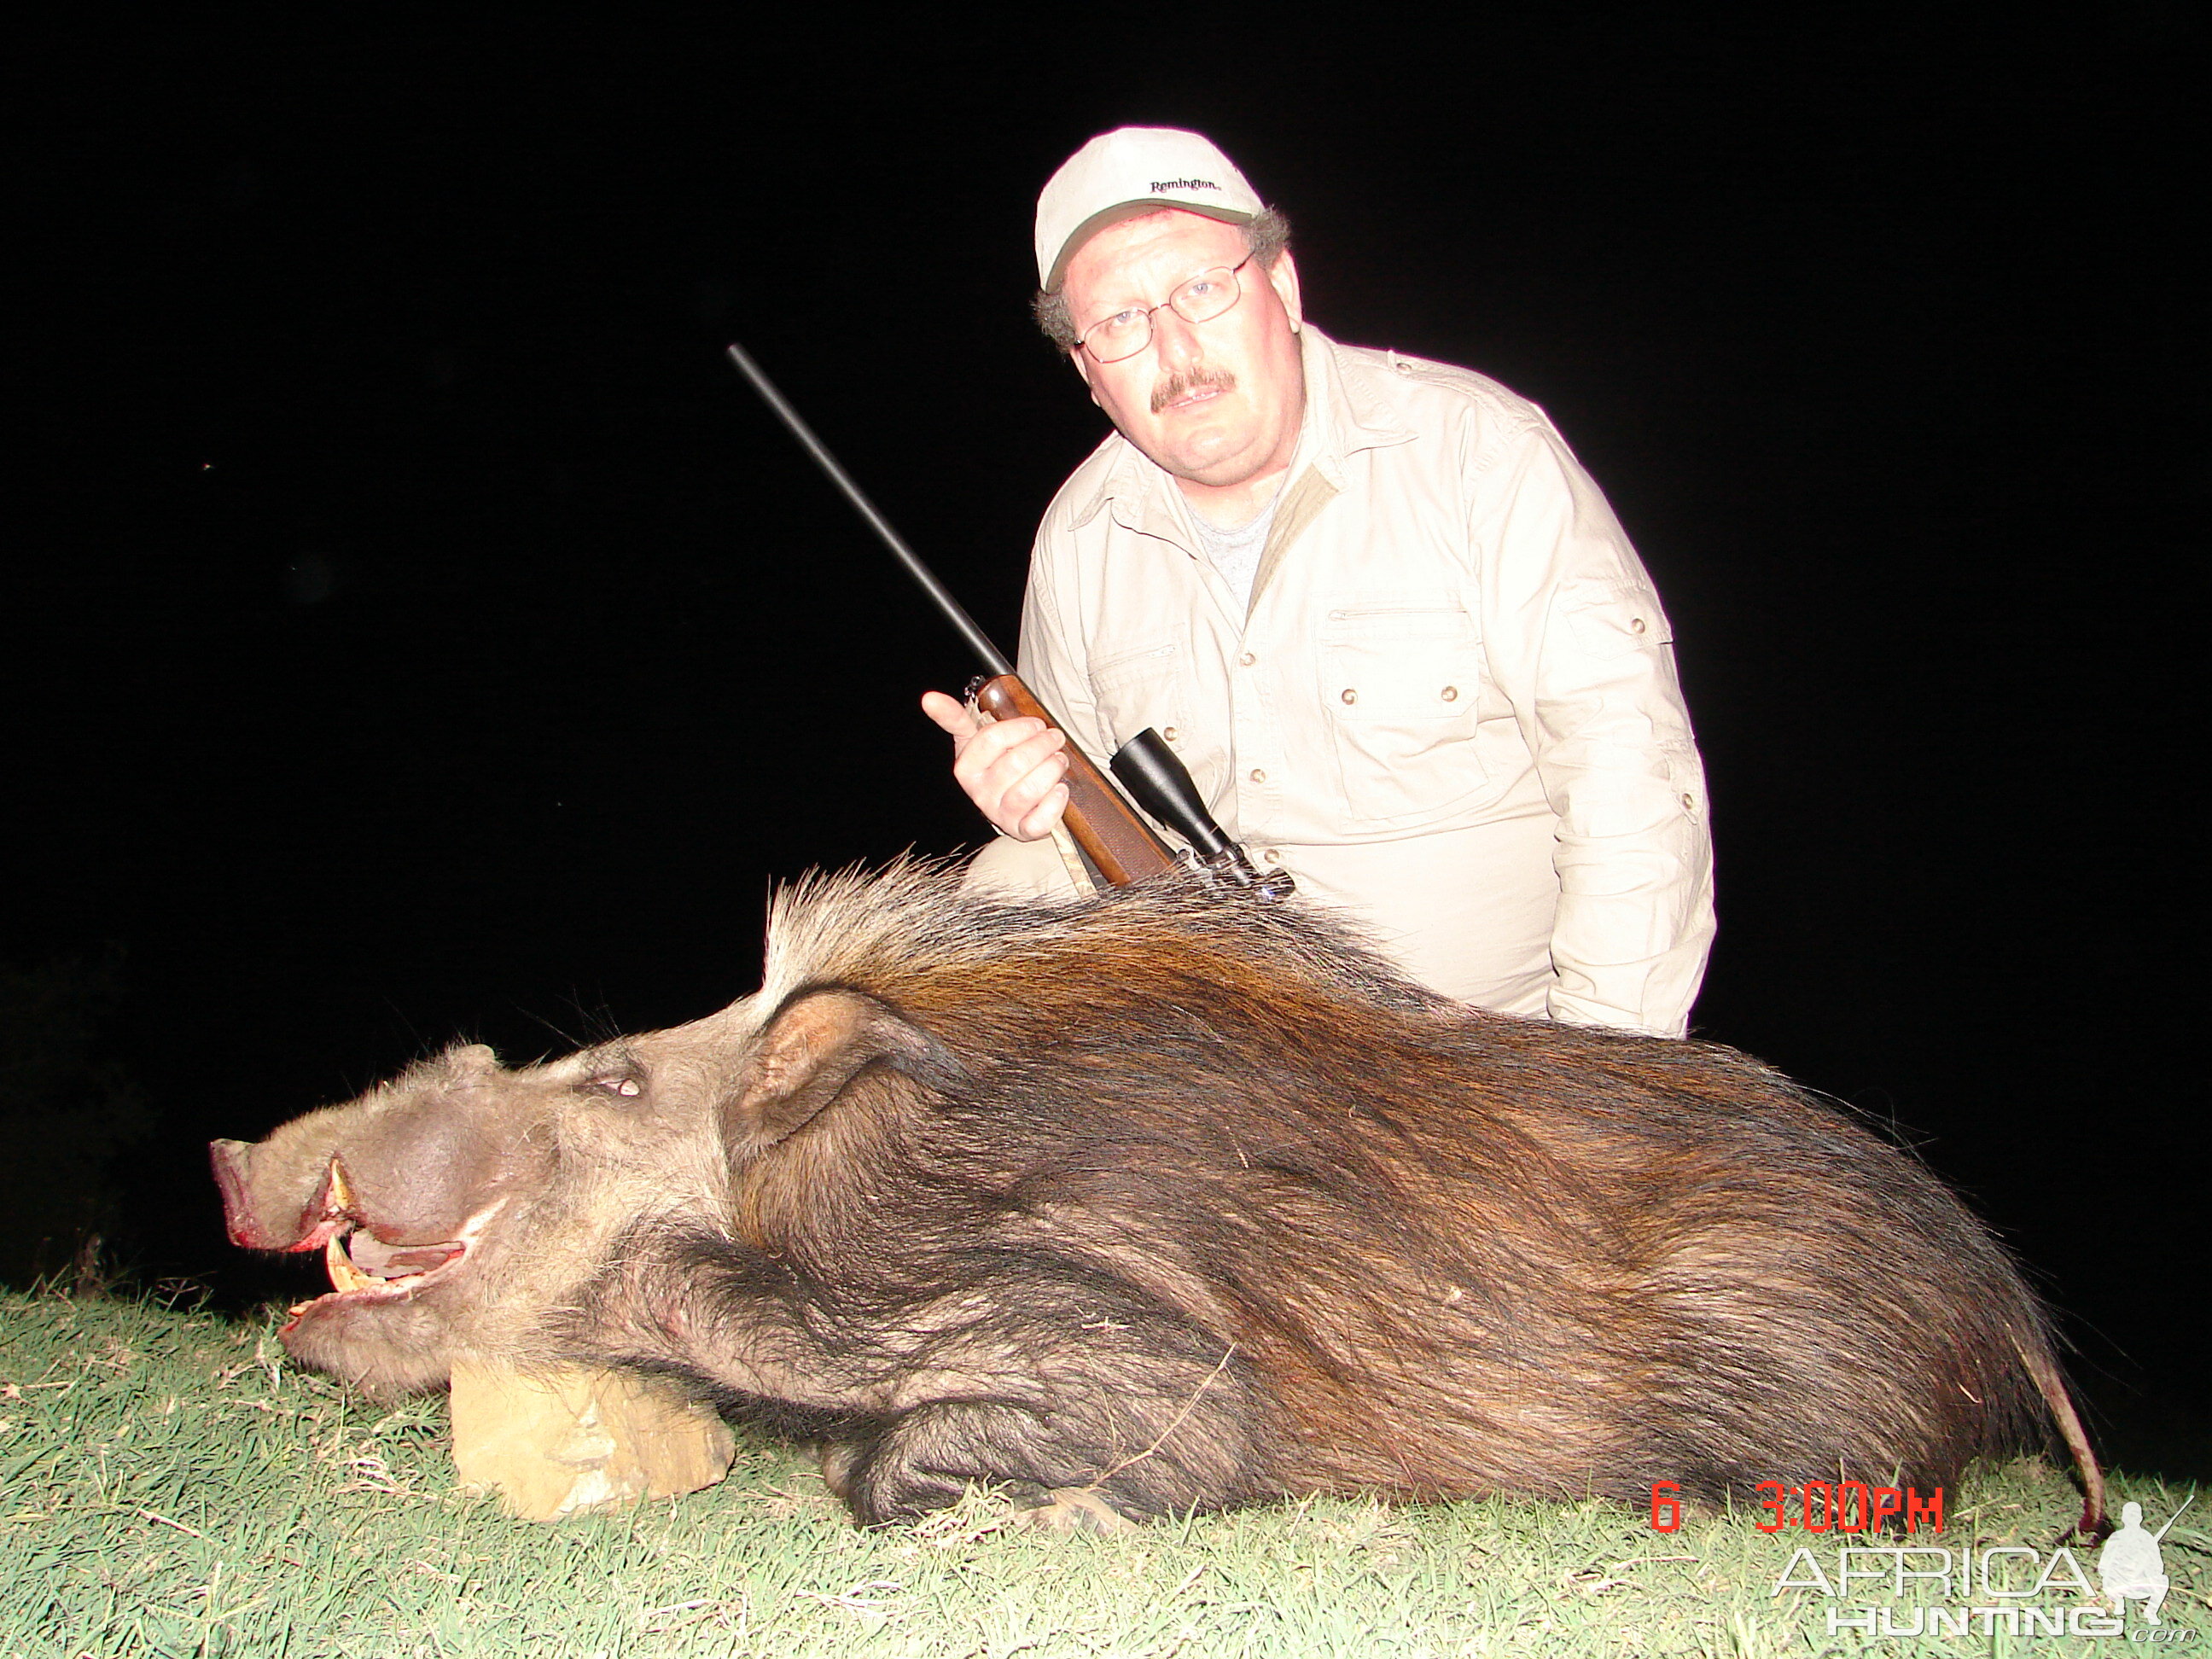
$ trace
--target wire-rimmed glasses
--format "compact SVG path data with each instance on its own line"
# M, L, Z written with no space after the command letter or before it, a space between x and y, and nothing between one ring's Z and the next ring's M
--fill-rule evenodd
M1186 281L1158 306L1120 311L1087 327L1079 337L1079 343L1100 364L1110 364L1137 355L1151 343L1153 332L1152 316L1159 308L1169 308L1191 324L1202 324L1221 316L1237 303L1242 292L1237 275L1254 256L1249 254L1234 267L1213 267Z

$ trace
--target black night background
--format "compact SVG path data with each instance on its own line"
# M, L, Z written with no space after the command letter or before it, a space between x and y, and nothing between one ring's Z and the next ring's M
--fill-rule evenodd
M1291 216L1310 313L1336 337L1477 367L1545 405L1613 499L1669 608L1715 799L1722 933L1695 1024L1892 1123L2003 1231L2064 1315L2076 1373L2113 1460L2136 1472L2212 1476L2205 1400L2200 972L2182 949L2196 867L2181 662L2200 623L2201 435L2180 368L2185 63L2197 42L2181 8L2118 4L2046 27L1934 8L1727 26L1679 9L1535 22L1526 7L1307 37L1285 17L1196 33L1149 12L1069 28L827 11L787 34L622 25L605 10L416 24L356 9L96 22L21 50L7 179L19 296L8 360L25 412L8 514L11 902L5 907L0 1273L64 1266L85 1226L142 1282L190 1276L233 1306L307 1282L227 1246L202 1147L347 1096L460 1034L523 1060L603 1035L693 1018L752 988L766 891L805 869L975 845L981 833L915 700L971 672L964 653L729 368L720 346L741 338L985 626L1009 647L1036 517L1103 424L1025 315L1035 191L1085 137L1128 123L1204 130Z

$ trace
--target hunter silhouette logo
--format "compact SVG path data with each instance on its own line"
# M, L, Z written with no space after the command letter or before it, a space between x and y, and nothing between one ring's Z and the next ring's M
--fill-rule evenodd
M2122 1527L2103 1544L2098 1558L2098 1571L2104 1594L2114 1613L2124 1618L2127 1599L2143 1600L2145 1619L2151 1626L2161 1624L2157 1612L2170 1588L2163 1568L2160 1542L2195 1499L2193 1492L2154 1534L2142 1527L2141 1505L2130 1501L2122 1507Z

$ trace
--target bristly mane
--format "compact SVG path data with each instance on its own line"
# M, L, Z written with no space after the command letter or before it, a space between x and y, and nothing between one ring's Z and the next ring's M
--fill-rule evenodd
M1102 991L1109 981L1127 992L1134 975L1153 992L1176 977L1175 963L1237 978L1262 977L1278 988L1328 988L1364 1004L1412 1013L1461 1007L1407 980L1348 924L1310 906L1256 906L1247 896L1215 890L1196 878L1168 875L1091 898L1002 902L963 889L957 863L904 857L882 868L811 872L775 893L769 908L762 1004L770 1007L805 985L843 982L898 1002L929 995L943 975L957 973L969 998L983 982L1019 968L1053 961L1059 975L1086 963Z

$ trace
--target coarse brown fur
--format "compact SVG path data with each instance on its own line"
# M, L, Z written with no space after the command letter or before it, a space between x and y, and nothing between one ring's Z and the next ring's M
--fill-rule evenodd
M289 1339L301 1358L386 1390L434 1385L457 1352L632 1366L682 1378L727 1407L834 1444L837 1484L863 1522L914 1517L986 1480L1033 1495L1082 1487L1134 1517L1321 1491L1441 1498L1498 1491L1644 1498L1664 1480L1693 1498L1748 1499L1759 1482L1844 1479L1931 1490L1975 1459L2043 1443L2052 1413L2076 1441L2043 1312L2001 1246L1919 1163L1756 1061L1718 1045L1643 1038L1470 1011L1413 987L1307 908L1257 906L1167 878L1066 908L1000 906L963 893L945 872L905 864L878 875L813 878L778 899L762 992L711 1018L514 1073L463 1049L359 1102L217 1154L240 1242L286 1248L335 1211L321 1188L335 1157L358 1199L342 1220L372 1252L429 1243L492 1205L465 1262L420 1290L316 1303ZM454 1185L425 1162L477 1171L441 1221L421 1219L422 1191Z

